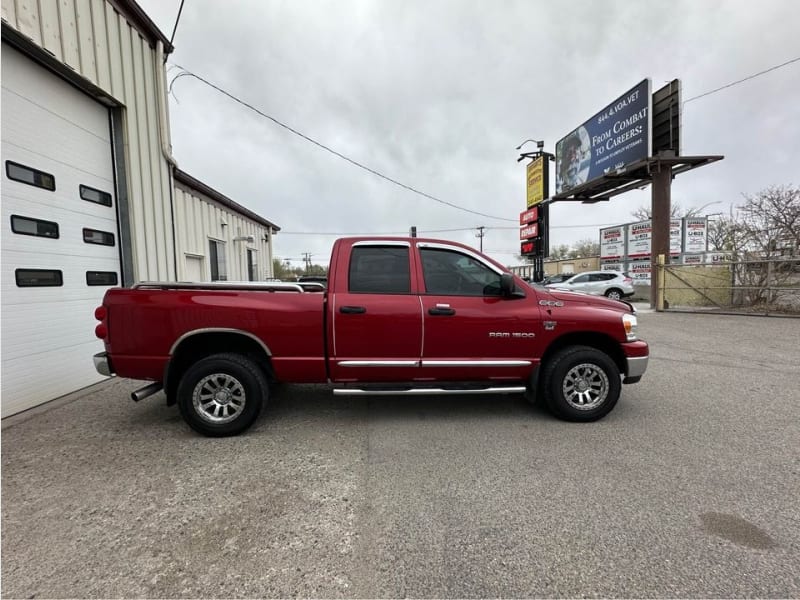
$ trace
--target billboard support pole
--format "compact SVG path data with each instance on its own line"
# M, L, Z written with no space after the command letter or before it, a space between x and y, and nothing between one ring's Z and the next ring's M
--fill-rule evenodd
M670 251L670 229L672 166L659 161L657 165L657 169L653 176L651 192L651 273L650 308L656 308L660 279L663 275L657 266L657 256L664 255L665 263L669 263Z

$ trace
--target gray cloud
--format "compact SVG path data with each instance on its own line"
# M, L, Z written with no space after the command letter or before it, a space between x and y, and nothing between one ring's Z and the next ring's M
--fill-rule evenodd
M514 220L525 205L525 168L516 162L515 146L528 137L544 138L550 150L562 136L641 79L651 77L655 87L678 76L686 99L800 55L795 26L800 20L800 2L761 2L757 10L747 2L571 2L365 1L221 2L190 0L185 5L170 61L193 70L267 113L344 154L409 185L473 210ZM480 217L439 205L364 172L280 128L192 79L180 78L170 107L174 150L180 167L284 228L276 239L276 255L295 257L308 250L325 263L333 236L293 235L287 232L402 232L413 224L424 230L489 226L483 246L508 264L519 243L514 223ZM725 161L676 178L672 198L687 207L719 201L709 211L725 210L745 192L753 192L773 183L799 183L797 162L800 110L797 98L800 62L685 105L683 154L725 154ZM649 191L628 193L594 206L561 203L552 207L553 244L597 237L597 228L576 226L630 221L630 211L650 202ZM142 6L166 34L171 33L179 1L140 0ZM439 235L477 245L473 230Z

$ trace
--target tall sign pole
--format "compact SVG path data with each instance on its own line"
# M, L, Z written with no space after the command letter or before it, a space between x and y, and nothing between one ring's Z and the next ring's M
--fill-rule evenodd
M669 262L670 252L671 187L672 177L672 166L658 160L656 164L656 170L653 175L651 193L652 236L651 241L651 275L650 298L651 309L656 306L659 278L664 276L657 266L658 255L664 255L665 264ZM674 154L668 150L660 154Z
M549 162L552 155L543 151L544 141L537 141L538 151L520 154L518 162L526 158L532 159L526 166L526 210L520 213L520 255L533 259L533 281L541 281L544 277L544 259L549 253L548 221L549 177Z

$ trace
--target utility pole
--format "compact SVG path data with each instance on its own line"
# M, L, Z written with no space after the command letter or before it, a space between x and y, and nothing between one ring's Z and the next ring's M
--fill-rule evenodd
M483 238L485 234L485 226L480 226L476 228L479 232L475 236L480 239L480 251L483 252Z
M305 274L308 275L310 270L311 264L311 258L312 254L308 252L304 252L306 253L303 253L303 258L305 265Z

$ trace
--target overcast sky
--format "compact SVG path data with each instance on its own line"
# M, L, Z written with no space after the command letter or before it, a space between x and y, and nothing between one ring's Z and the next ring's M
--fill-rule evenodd
M445 206L367 173L267 120L189 76L175 81L170 106L173 151L181 169L280 226L273 251L299 267L302 253L311 252L315 263L327 264L332 242L340 233L399 233L415 224L421 234L479 245L474 227L485 226L484 250L505 264L515 264L519 249L518 214L525 209L525 169L514 147L527 138L545 139L547 148L641 80L649 77L655 90L673 78L681 78L685 100L800 56L800 1L610 1L324 0L186 0L169 60L205 78L292 128L381 173L442 200L501 219L473 214ZM707 206L703 213L725 212L742 197L772 184L800 184L800 61L683 106L683 155L724 154L723 161L676 177L671 198L685 208ZM551 245L598 238L598 227L632 221L631 210L650 204L650 188L592 205L560 202L551 207ZM170 37L181 0L138 0L166 36ZM170 66L169 81L180 71Z

